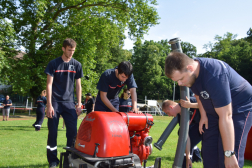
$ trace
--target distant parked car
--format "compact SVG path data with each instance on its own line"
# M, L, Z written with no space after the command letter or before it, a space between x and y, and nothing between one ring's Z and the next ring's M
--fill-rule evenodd
M0 100L1 104L5 99L5 96L1 94L0 96Z

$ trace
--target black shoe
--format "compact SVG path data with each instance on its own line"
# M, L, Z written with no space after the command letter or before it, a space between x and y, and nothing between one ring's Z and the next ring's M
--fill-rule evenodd
M201 153L201 152L198 148L193 151L192 162L202 162Z
M35 128L35 124L31 125Z
M55 168L59 165L55 162L52 162L49 167L50 168Z

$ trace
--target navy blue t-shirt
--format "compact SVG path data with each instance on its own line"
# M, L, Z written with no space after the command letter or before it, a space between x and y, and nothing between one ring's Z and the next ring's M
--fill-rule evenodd
M10 99L6 100L6 98L3 102L3 104L12 104L12 100ZM10 106L4 106L4 109L10 109Z
M45 107L47 103L47 101L46 97L42 96L38 96L38 98L36 100L35 105L36 103L38 108L41 107Z
M120 98L119 100L120 102L119 107L119 111L122 112L127 112L131 111L132 107L132 100L130 98L125 100L124 98Z
M75 79L79 79L79 78L83 77L83 73L82 66L78 61L73 58L68 62L64 62L61 56L49 62L44 72L49 75L53 77L52 92L52 102L74 102L74 91Z
M192 120L191 124L195 123L199 123L200 121L200 114L199 109L191 108L189 109L190 115L189 114L190 117L190 121L192 117L195 110L196 110L196 112ZM190 102L193 103L197 103L196 98L194 97L190 97ZM180 114L178 114L178 121L180 125Z
M107 98L109 99L113 99L117 98L119 93L124 86L126 84L128 89L133 88L137 88L137 86L135 82L133 74L124 82L122 82L116 77L115 70L117 67L114 69L109 69L105 71L104 72L101 76L97 85L97 89L99 90L98 96L100 93L100 91L107 92Z
M226 63L222 61L216 59L204 58L197 58L194 60L198 60L200 65L200 71L198 76L191 88L192 91L197 95L198 95L206 112L207 113L217 117L217 114L214 108L219 108L227 105L232 102L232 109L234 114L240 113L245 111L251 109L252 105L252 89L251 85L232 68Z

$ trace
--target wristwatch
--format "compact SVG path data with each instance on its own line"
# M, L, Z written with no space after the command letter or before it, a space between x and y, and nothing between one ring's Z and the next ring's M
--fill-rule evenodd
M224 153L226 157L230 157L236 153L234 151L230 151L228 150L224 152Z

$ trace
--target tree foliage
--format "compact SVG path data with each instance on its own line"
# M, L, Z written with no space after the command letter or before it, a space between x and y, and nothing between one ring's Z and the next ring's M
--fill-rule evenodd
M0 17L0 72L4 77L5 75L1 72L4 67L7 68L9 68L9 63L7 62L7 58L13 56L14 56L17 54L14 47L15 41L15 33L12 24L7 22L6 20ZM0 81L3 82L5 81Z
M118 64L124 58L129 59L132 54L122 49L122 40L125 39L124 32L127 27L130 38L140 38L148 31L149 27L158 24L158 15L154 6L157 0L89 0L91 1L83 0L54 1L42 0L2 0L0 3L0 17L9 19L13 25L17 39L17 47L20 48L24 47L26 54L22 59L17 60L12 58L8 59L12 66L4 71L8 76L7 80L11 82L14 91L23 95L30 94L35 97L46 87L46 77L44 70L49 61L62 55L61 49L63 40L68 37L73 39L77 42L77 46L74 58L82 63L85 79L82 79L82 84L83 92L96 92L96 84L101 73L106 69ZM124 56L116 60L115 56Z
M251 69L252 61L252 44L249 38L240 39L236 40L236 36L231 33L227 32L223 37L219 36L215 37L216 42L213 44L211 44L212 48L207 52L201 55L203 57L215 58L221 60L225 61L227 63L251 84L252 84L252 75L251 77L252 71L252 67Z
M144 99L146 95L148 99L173 99L173 94L174 82L170 79L165 76L164 68L165 66L165 60L167 56L171 51L171 47L168 43L168 40L163 40L156 42L152 41L146 41L142 44L140 40L135 43L135 44L131 62L132 62L134 69L134 75L137 85L138 85L137 92L139 98ZM196 47L191 44L187 42L181 42L181 46L184 53L190 56L196 56ZM176 93L178 99L179 97L179 88L176 83Z

